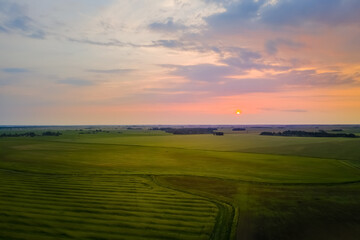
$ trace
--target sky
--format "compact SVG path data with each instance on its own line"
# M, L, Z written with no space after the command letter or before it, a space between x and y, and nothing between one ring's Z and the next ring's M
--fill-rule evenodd
M156 124L360 124L360 1L356 0L132 0L65 0L59 1L37 0L0 0L0 125L36 125L113 124L117 125ZM241 115L236 114L236 110L241 110Z

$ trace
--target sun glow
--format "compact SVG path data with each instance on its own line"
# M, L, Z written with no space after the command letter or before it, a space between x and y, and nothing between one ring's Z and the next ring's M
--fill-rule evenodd
M236 112L237 115L240 115L241 113L240 109L239 111L238 109Z

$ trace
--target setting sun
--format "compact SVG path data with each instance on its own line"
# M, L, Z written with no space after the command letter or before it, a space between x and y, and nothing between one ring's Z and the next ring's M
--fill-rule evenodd
M239 111L238 109L236 112L237 115L240 115L241 113L240 109Z

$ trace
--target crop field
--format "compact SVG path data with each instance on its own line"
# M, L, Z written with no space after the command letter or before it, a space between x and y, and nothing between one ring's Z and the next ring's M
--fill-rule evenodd
M173 135L161 131L142 129L104 128L100 131L59 128L60 136L0 137L0 239L92 239L96 240L109 239L256 239L359 239L360 233L360 139L263 136L258 135L261 129L254 128L249 131L235 133L224 127L225 136L214 136L209 134L191 135ZM0 132L25 132L29 129L11 130L5 129ZM353 126L343 130L350 132L359 128ZM41 133L42 129L30 129L36 133Z
M161 187L153 183L152 178L136 176L109 176L105 175L97 176L35 175L20 173L3 172L0 174L2 184L1 189L1 205L6 207L0 210L1 221L0 226L2 237L6 239L16 238L47 239L57 239L61 238L68 239L149 239L208 239L214 235L220 234L223 229L215 229L214 226L218 211L216 204L208 199Z

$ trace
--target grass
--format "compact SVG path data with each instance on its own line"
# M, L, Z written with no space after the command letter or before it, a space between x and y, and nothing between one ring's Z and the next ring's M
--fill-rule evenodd
M65 141L83 143L97 143L112 144L161 147L171 147L191 149L211 150L256 153L277 154L339 159L356 160L360 160L360 149L357 147L360 143L360 139L336 138L291 137L261 136L256 132L253 134L240 133L236 134L227 134L221 137L215 137L211 135L173 135L150 132L133 134L135 133L92 135L83 136L75 135L68 135L61 138L61 141Z
M1 171L0 176L2 184L0 189L1 193L0 205L7 207L0 210L0 227L2 236L14 236L27 234L27 239L38 239L38 237L63 239L116 239L120 236L127 239L208 239L212 232L218 210L215 204L205 198L158 186L147 176L74 176L15 173Z
M238 209L237 230L235 234L236 239L351 239L356 239L360 232L360 204L360 184L336 185L301 185L259 184L200 177L167 176L163 176L162 179L177 188L182 188L213 198L217 198L230 203Z
M359 180L358 170L347 166L336 160L294 156L286 156L263 154L188 149L169 147L157 147L114 144L53 142L41 140L13 139L4 145L0 167L7 169L44 173L71 174L150 174L154 175L169 174L204 176L255 182L307 183L346 182Z
M294 239L356 239L360 234L360 152L358 139L329 138L295 138L260 136L255 132L226 134L222 137L207 135L174 136L158 131L149 131L116 129L112 131L93 134L79 134L79 131L67 130L59 137L36 137L0 138L0 239Z

